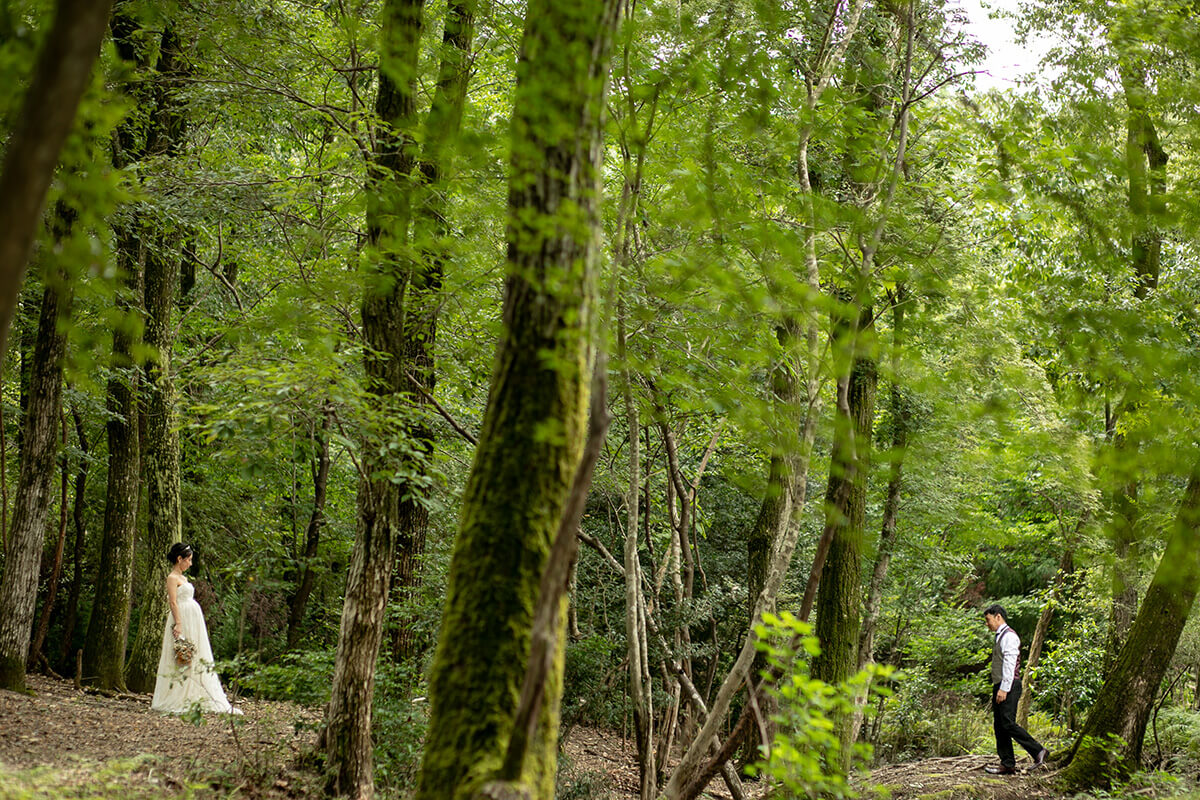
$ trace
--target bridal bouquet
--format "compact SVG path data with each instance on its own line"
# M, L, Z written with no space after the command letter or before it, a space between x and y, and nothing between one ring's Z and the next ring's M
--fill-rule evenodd
M180 666L186 666L190 664L194 656L195 650L195 644L181 636L174 639L174 655L176 663Z

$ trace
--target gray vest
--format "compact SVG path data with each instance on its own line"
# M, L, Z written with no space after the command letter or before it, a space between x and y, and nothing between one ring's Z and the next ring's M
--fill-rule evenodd
M993 685L997 685L1001 683L1003 675L1003 653L1001 647L1001 640L1006 637L1011 636L1018 636L1011 628L1006 628L1000 636L996 637L993 648L991 671L991 678ZM1018 647L1018 653L1014 671L1014 681L1020 677L1020 666L1019 637L1017 637Z

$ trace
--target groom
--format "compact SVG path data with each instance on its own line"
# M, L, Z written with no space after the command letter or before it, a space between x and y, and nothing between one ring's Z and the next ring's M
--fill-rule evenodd
M984 611L984 619L988 628L995 633L991 666L991 678L993 689L993 704L994 730L1000 765L989 765L985 769L989 774L1010 775L1016 773L1013 745L1015 739L1033 758L1035 768L1044 764L1049 752L1017 723L1015 717L1022 689L1019 673L1019 655L1020 639L1014 630L1007 625L1006 613L1001 605L993 604Z

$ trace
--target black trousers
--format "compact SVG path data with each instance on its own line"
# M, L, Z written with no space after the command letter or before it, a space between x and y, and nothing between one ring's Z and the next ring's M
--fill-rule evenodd
M1015 767L1015 761L1013 745L1014 740L1024 748L1035 759L1044 747L1016 722L1016 712L1022 689L1021 679L1015 679L1003 703L996 703L995 694L999 689L999 684L993 684L992 706L994 721L994 730L998 755L1002 764L1011 767Z

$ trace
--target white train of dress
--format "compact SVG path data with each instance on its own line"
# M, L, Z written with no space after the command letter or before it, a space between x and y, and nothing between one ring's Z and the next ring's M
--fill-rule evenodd
M178 588L176 597L181 619L182 636L195 645L194 657L189 665L179 666L174 659L173 616L168 612L164 633L155 689L151 706L152 710L167 713L185 713L198 706L203 711L240 714L240 710L231 707L214 669L212 648L208 637L202 609L194 598L194 586L185 580Z

